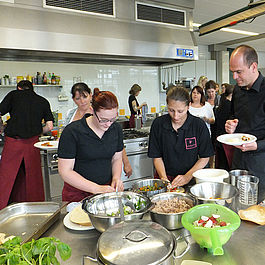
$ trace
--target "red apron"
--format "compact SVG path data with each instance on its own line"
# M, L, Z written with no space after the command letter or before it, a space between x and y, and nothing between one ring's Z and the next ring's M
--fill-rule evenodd
M16 139L6 136L0 163L0 209L6 207L9 203L14 202L45 201L41 165L40 153L39 149L34 147L34 143L38 142L38 135L28 139Z
M73 202L78 202L82 200L90 195L92 195L92 193L86 192L78 189L70 185L65 182L64 181L64 185L62 193L62 201Z
M232 166L232 165L234 150L235 147L230 145L222 144L224 150L228 163L230 170Z
M133 113L130 117L129 122L129 128L135 128L135 116Z

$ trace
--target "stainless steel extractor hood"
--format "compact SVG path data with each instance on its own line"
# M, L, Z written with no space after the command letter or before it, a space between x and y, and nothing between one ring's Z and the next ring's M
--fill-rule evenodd
M114 0L114 16L104 16L63 8L48 8L45 1L14 0L14 4L0 4L0 55L2 60L46 61L92 63L120 63L153 64L157 65L179 61L198 60L198 49L190 26L192 22L192 13L194 5L194 0L134 1L130 0ZM151 21L153 13L149 14L150 8L156 12L165 12L164 21ZM182 21L185 25L174 25L167 19L171 16L174 21L176 12L182 15ZM139 11L139 3L144 9ZM147 19L145 19L145 7L147 11ZM68 2L66 1L52 1L56 2Z

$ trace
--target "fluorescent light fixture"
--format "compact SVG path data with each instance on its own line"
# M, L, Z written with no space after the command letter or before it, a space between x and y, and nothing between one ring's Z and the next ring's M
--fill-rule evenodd
M230 32L233 33L246 35L251 36L256 36L260 34L258 33L252 32L241 30L234 29L228 28L221 28L220 31ZM198 23L193 23L193 26L195 27L199 27L202 25Z

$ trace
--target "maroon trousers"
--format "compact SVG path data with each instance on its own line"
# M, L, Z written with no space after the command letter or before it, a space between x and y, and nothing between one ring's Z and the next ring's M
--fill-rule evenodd
M12 202L20 202L43 201L45 200L44 194L43 181L41 167L40 150L34 147L34 143L38 142L38 135L28 139L16 139L6 136L0 163L0 210Z

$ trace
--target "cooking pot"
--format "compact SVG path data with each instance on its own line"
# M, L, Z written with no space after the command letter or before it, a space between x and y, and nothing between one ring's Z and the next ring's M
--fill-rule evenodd
M97 245L97 258L86 256L89 260L102 265L108 264L115 265L133 264L150 265L156 265L160 264L167 265L171 265L175 264L175 259L182 257L190 248L190 244L185 240L187 245L185 250L181 254L177 255L175 254L177 245L177 239L175 239L174 235L161 225L155 222L142 220L143 221L134 221L122 222L115 225L106 230L99 238Z

